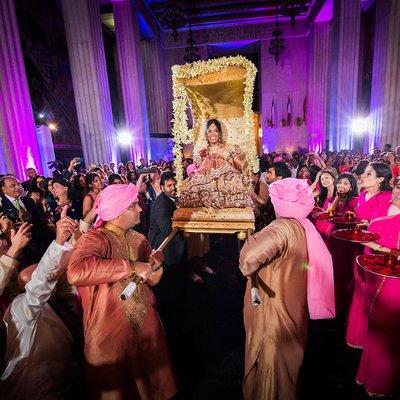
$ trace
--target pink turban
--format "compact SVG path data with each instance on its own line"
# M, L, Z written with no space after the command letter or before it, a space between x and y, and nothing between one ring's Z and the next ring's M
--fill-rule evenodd
M191 164L186 168L186 172L188 176L193 172L196 172L196 168L197 169L195 164Z
M332 258L323 240L313 224L307 218L314 206L314 198L311 189L306 180L291 178L286 178L273 182L269 187L269 194L277 216L285 218L295 218L300 222L304 229L306 234L309 263L307 273L307 298L309 311L311 319L322 319L335 317L335 308L334 285Z
M138 198L138 191L136 186L130 183L129 185L123 184L114 184L109 186L100 192L95 201L94 207L98 216L98 219L95 225L96 228L101 225L102 221L109 221L115 219L128 209L131 204Z

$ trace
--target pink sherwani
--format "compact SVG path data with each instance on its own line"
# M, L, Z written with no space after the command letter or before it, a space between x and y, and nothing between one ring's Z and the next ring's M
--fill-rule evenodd
M363 383L368 394L385 395L391 395L400 390L400 343L399 339L400 327L400 278L383 278L377 277L379 282L375 289L373 300L371 305L367 331L364 343L362 356L356 379L358 383ZM377 219L369 226L369 230L379 233L381 237L380 243L386 247L400 249L400 215Z
M240 267L243 274L248 277L258 271L260 293L263 305L255 308L251 303L251 285L249 279L244 300L244 321L246 333L245 356L244 396L246 400L293 400L297 398L296 394L298 373L303 359L307 329L307 267L308 262L307 241L304 229L300 223L294 219L279 218L247 240L240 253Z
M85 234L78 240L70 261L68 272L68 280L79 288L84 314L85 354L90 391L93 399L108 399L117 400L130 399L163 400L172 397L176 392L176 384L164 332L156 311L153 293L146 284L141 284L133 297L123 302L119 298L132 269L129 260L147 261L152 248L142 234L131 231L120 233L100 227Z
M368 316L370 309L376 290L382 280L376 275L370 274L360 270L356 264L354 269L355 277L354 291L349 314L346 335L346 341L350 346L359 348L363 347L368 324ZM365 200L366 192L361 192L359 198L359 203L355 210L358 218L371 220L380 217L386 216L391 203L391 192L381 192L375 195L367 201ZM384 244L382 243L378 241L379 244Z

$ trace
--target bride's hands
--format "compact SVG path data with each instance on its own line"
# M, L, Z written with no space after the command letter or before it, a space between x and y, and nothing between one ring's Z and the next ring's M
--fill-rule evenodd
M206 157L208 152L207 149L204 149L200 150L199 154L201 158L205 158Z

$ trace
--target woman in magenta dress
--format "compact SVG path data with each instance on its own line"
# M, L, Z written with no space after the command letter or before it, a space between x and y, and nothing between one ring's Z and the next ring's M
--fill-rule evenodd
M312 182L310 178L310 172L308 167L306 164L302 164L304 165L299 166L296 177L299 179L306 179L308 184L311 186Z
M375 292L370 310L367 333L365 338L362 356L356 379L359 384L364 384L366 390L370 395L387 396L400 392L400 343L399 339L400 325L400 278L382 278ZM393 249L400 250L400 179L397 179L392 192L392 203L388 211L388 216L376 219L370 225L368 229L379 234L381 238L375 243L366 244L371 248L386 253L393 252Z
M331 172L322 170L318 173L314 182L311 186L313 193L314 197L316 198L317 204L320 207L325 211L331 211L336 195L336 183L335 178ZM333 224L325 220L317 220L315 224L317 229L323 238L329 249L329 245L327 242L333 229Z
M328 221L317 221L316 225L317 229L321 234L332 256L334 270L336 309L338 313L348 309L350 304L354 285L353 262L357 248L352 242L345 242L337 239L331 235L332 231L338 227ZM338 214L344 214L347 212L353 212L358 202L358 189L356 180L352 174L344 173L338 176L336 183L336 197L331 206L331 210ZM324 207L325 211L329 206L329 202L326 198Z
M353 163L352 158L348 155L344 157L342 162L340 166L338 168L340 174L347 172L349 172L353 167Z
M393 180L395 180L400 174L400 165L396 158L396 154L393 152L389 152L387 155L387 161L389 166L390 166L392 173Z
M334 201L336 194L335 177L331 171L325 170L320 170L316 175L315 179L311 186L312 191L316 201L316 205L324 210L328 210L332 205Z
M362 186L365 190L360 193L358 205L355 209L356 214L359 219L370 221L376 218L382 217L387 215L391 202L391 191L390 182L392 175L390 167L386 164L374 162L369 164L362 176ZM368 316L375 292L380 283L379 279L371 274L365 275L356 265L354 269L355 277L355 281L354 292L349 313L346 335L346 341L349 346L358 348L362 348L364 343L368 324Z

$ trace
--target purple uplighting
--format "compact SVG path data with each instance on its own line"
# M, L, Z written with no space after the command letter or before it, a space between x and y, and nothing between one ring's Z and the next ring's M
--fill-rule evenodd
M357 137L357 146L368 152L385 142L396 143L398 124L394 105L398 104L395 90L397 81L396 34L393 39L387 35L397 9L373 0L309 0L304 2L305 8L296 18L296 30L289 28L289 17L281 15L280 9L268 4L225 3L217 10L203 3L193 15L193 34L203 60L234 55L243 55L255 63L258 69L253 106L261 129L260 140L264 149L289 151L300 147L312 150L351 148L355 144L350 122L359 114L369 114L371 122L369 131ZM176 43L157 21L162 10L154 12L155 2L148 0L136 3L128 0L102 0L99 8L97 0L61 0L61 10L65 31L55 33L66 42L62 71L50 71L63 77L57 81L65 83L65 89L53 99L60 103L60 96L69 95L72 108L50 107L33 91L29 93L27 84L31 70L40 69L40 65L29 65L27 79L23 58L25 38L18 30L19 6L10 0L1 3L0 71L2 75L0 105L4 111L0 171L12 171L24 178L26 166L33 166L41 172L40 148L35 132L30 95L38 113L46 109L54 114L61 130L51 133L56 146L68 146L62 131L70 123L75 125L73 135L80 136L70 147L71 153L80 146L86 164L117 161L121 154L135 161L153 158L149 137L157 137L157 155L163 147L160 135L170 135L172 115L172 93L171 66L183 63L183 54L187 38L187 27L182 27ZM268 46L277 16L286 50L281 56L277 66L268 52ZM117 143L115 131L121 127L130 133L130 140ZM112 49L104 38L102 22L109 30L115 44ZM287 98L291 98L291 120L287 118ZM360 47L373 41L373 51L368 52ZM368 106L360 112L360 92ZM34 56L27 51L26 60L34 64ZM365 71L371 66L372 76L361 76ZM41 43L44 50L51 49L49 43ZM110 13L102 10L107 2ZM365 32L369 29L372 33L368 40ZM70 118L71 109L77 113ZM44 59L36 53L37 60Z
M25 171L27 167L35 167L39 173L43 173L39 149L35 131L35 127L28 85L20 41L13 0L3 0L0 5L0 109L3 115L3 120L0 119L0 131L3 136L2 140L10 144L4 152L6 156L7 172L11 171L21 179L25 178Z

